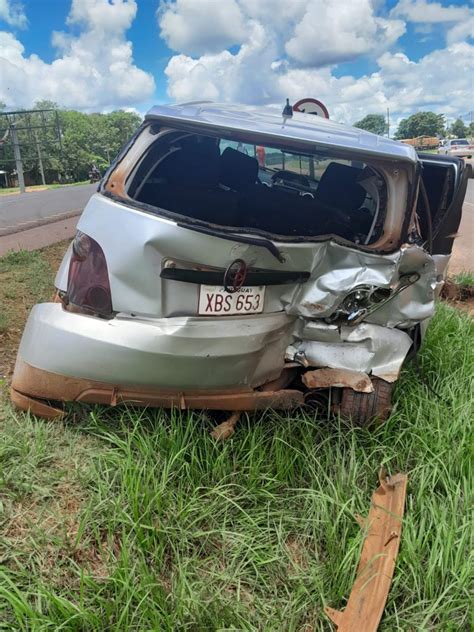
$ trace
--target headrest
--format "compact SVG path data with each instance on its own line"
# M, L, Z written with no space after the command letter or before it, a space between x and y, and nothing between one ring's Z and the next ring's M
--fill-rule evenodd
M366 191L357 181L364 170L335 162L331 162L324 172L319 183L317 191L317 200L330 206L339 208L348 211L359 209L366 197Z
M217 186L219 181L219 150L216 143L205 142L201 142L195 137L192 142L183 143L181 147L177 147L174 152L167 156L161 164L157 166L156 174L161 178L165 179L168 184L183 184L183 186L195 186L207 188L212 188ZM213 140L211 139L202 139L202 141Z
M244 153L231 148L227 147L220 157L220 183L232 189L237 190L256 183L258 172L258 162L256 158L249 156Z

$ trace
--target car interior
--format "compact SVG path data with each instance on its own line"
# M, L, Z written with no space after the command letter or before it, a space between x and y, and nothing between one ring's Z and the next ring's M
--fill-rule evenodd
M360 162L352 163L325 155L303 156L277 148L267 148L268 162L257 160L256 146L191 134L178 136L174 134L157 140L139 165L128 188L128 195L139 202L214 225L242 228L278 235L307 237L334 234L357 243L367 244L376 240L382 228L386 198L385 180L375 169ZM281 164L275 164L276 155L283 156Z

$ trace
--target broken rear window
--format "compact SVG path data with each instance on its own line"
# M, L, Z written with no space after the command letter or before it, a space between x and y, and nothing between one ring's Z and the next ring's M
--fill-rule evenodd
M159 136L144 155L129 181L128 196L152 207L210 224L243 229L279 236L308 237L334 234L356 243L371 244L381 235L386 209L386 185L383 176L371 165L358 161L345 160L323 152L308 154L297 153L282 146L266 146L186 133L169 132Z

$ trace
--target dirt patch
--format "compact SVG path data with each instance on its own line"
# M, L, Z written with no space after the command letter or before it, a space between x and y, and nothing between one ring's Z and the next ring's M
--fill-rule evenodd
M309 569L309 554L307 546L303 539L293 536L289 536L284 544L289 558L288 573L293 574L296 570L300 571Z
M89 542L87 546L82 545L75 548L71 556L78 565L83 568L97 580L108 578L114 561L119 557L121 549L120 539L117 533L110 537L103 535L100 542Z
M466 312L471 316L474 317L474 286L470 285L459 284L449 278L445 283L441 292L441 298L445 300L454 307Z
M4 528L3 534L15 548L27 543L32 535L40 533L46 540L55 539L61 537L65 543L72 545L77 537L79 530L78 514L83 501L81 491L70 483L64 482L54 488L54 496L43 500L40 505L32 501L12 503L7 512L9 516Z
M30 499L23 502L14 502L5 507L7 518L1 531L5 546L4 551L15 551L11 559L8 554L2 553L2 563L15 566L22 558L28 564L34 561L35 573L41 575L45 581L58 585L72 587L77 580L77 573L73 570L74 563L97 580L109 578L112 566L120 552L120 542L118 536L111 539L104 535L98 543L80 523L86 500L82 489L69 482L65 481L54 488L54 493L51 497L34 500Z
M0 379L5 378L9 379L13 371L17 350L26 320L31 309L36 303L50 300L54 291L54 278L63 256L69 242L65 241L41 250L29 252L22 251L8 254L0 259Z

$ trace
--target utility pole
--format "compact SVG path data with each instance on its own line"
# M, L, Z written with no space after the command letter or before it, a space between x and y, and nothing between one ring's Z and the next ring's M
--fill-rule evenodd
M43 167L42 156L39 142L37 132L35 129L34 134L35 140L38 157L40 172L43 186L44 185L46 185L44 171Z
M389 139L390 137L390 116L389 109L387 106L387 135Z
M18 141L18 137L15 123L12 123L11 126L12 140L14 152L17 173L20 193L25 193L25 186L23 170L23 165L21 155L20 146Z

